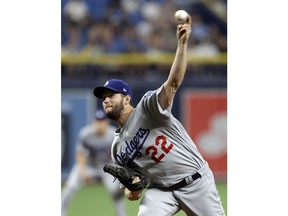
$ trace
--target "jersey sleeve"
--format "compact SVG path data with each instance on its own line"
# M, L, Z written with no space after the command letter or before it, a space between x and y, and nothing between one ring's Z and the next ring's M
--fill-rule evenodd
M153 91L150 91L146 92L139 103L139 104L142 108L148 117L150 117L152 120L166 124L169 124L171 121L171 111L173 103L167 108L163 110L159 103L158 97L163 87L163 84L161 87Z

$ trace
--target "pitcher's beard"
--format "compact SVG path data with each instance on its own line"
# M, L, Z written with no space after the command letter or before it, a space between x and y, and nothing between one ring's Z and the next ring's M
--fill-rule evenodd
M120 118L122 111L124 108L124 107L123 103L119 103L118 105L114 107L111 111L106 112L106 116L110 119L116 121Z

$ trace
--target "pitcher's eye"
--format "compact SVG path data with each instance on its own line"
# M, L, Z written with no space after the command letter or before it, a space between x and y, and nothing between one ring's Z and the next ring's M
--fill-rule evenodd
M105 97L112 98L118 93L109 93L111 94L107 94L103 95L102 99L104 100L107 98Z

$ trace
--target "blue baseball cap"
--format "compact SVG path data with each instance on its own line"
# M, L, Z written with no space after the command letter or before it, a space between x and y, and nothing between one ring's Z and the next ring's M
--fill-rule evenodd
M103 110L97 110L94 115L95 119L98 120L105 120L107 118Z
M103 92L106 88L107 89L120 93L124 94L125 95L130 95L131 99L132 97L132 91L129 85L122 80L116 79L110 79L103 85L105 86L99 86L94 89L93 93L97 98L101 98L102 100Z

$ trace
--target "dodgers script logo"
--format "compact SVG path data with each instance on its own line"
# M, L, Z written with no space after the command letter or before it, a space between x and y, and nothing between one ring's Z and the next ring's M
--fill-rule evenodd
M115 155L115 159L117 162L119 164L124 166L127 162L127 160L132 161L137 157L141 157L142 155L141 151L140 151L144 144L150 132L150 130L148 129L143 129L140 127L136 133L132 138L131 140L125 141L125 145L122 149L121 153Z

